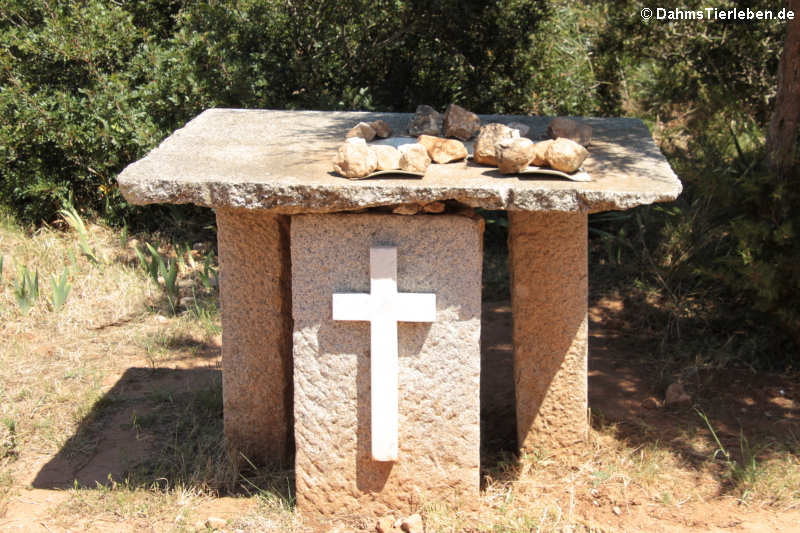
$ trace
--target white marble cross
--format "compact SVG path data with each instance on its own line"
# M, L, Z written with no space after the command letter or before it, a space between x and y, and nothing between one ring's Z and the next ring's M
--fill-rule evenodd
M371 435L371 457L377 461L396 461L398 456L398 345L397 322L434 322L436 317L436 295L420 293L397 293L397 249L393 247L372 247L370 251L370 293L333 294L333 320L370 321Z

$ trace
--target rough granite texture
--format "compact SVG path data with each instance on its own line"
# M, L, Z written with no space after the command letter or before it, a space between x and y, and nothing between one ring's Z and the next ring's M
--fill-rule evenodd
M221 275L221 291L223 342L223 402L225 434L232 449L241 452L254 462L289 465L292 449L292 395L291 294L288 217L263 211L217 209L218 245Z
M294 404L296 455L295 465L297 509L309 515L383 515L393 512L411 512L426 502L448 501L468 507L476 503L479 492L479 412L482 221L459 215L421 215L410 217L385 214L293 215L291 223L294 337ZM370 460L370 327L368 322L332 321L332 293L337 292L370 292L369 247L378 245L397 246L398 292L436 293L437 315L435 323L399 323L399 457L396 463Z
M599 212L676 199L682 186L641 120L621 118L582 118L594 131L590 155L583 165L594 181L582 183L530 175L521 177L501 175L496 169L469 162L431 165L422 180L396 177L351 181L332 173L332 160L347 131L358 123L383 119L396 131L404 131L411 115L394 113L330 112L211 109L202 113L139 161L128 166L117 178L123 196L133 204L164 203L193 203L201 206L264 209L287 214L338 211L395 204L456 200L474 207L529 211L572 211ZM545 138L549 117L482 115L483 123L522 123L531 127L530 137L535 140Z
M521 450L546 450L563 452L573 445L584 440L588 432L587 405L588 384L587 369L587 300L588 296L587 217L586 213L533 213L511 212L509 216L509 266L511 278L514 360L518 442Z

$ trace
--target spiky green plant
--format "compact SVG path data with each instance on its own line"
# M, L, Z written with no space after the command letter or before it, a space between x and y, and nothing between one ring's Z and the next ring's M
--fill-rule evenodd
M26 265L19 272L18 276L14 281L14 291L16 300L23 313L27 313L35 304L39 296L39 275L37 269L32 277Z
M59 212L62 216L67 224L78 234L79 242L79 246L83 255L87 257L92 263L99 264L98 258L95 252L90 246L88 242L88 231L82 219L73 205L66 201L63 208Z
M58 279L54 274L51 278L51 285L53 294L51 302L54 312L60 310L66 302L68 296L72 286L67 281L68 270L66 267L62 272L60 277Z

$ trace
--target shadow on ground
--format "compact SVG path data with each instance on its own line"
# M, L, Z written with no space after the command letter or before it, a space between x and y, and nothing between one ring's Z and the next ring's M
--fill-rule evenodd
M224 449L222 413L221 372L203 348L193 358L208 367L183 369L129 368L116 383L94 406L59 452L35 475L34 488L93 487L126 480L144 486L171 487L196 483L208 487L226 487L237 492L248 485L231 470ZM790 378L733 370L699 372L684 384L693 397L693 406L680 409L665 408L662 404L665 378L659 374L652 360L638 352L635 335L621 334L623 326L615 321L614 310L594 305L590 312L589 399L595 429L614 432L631 447L658 444L675 452L690 468L702 469L712 458L708 450L717 447L694 407L705 413L724 446L741 462L740 436L744 434L759 452L766 454L789 442L798 443L800 424L800 384ZM482 323L481 438L481 462L484 473L515 454L516 447L510 307L507 301L484 303ZM252 473L257 484L280 476L283 496L291 501L291 472L275 472L263 469Z
M68 439L62 448L37 474L32 484L36 488L68 488L77 484L83 487L93 487L126 480L133 481L161 479L168 487L208 474L199 462L222 454L222 420L221 371L216 368L171 369L134 367L127 370L110 390L96 402L73 436Z

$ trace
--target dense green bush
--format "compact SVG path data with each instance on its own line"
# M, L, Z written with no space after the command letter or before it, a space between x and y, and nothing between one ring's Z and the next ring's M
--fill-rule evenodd
M632 1L568 2L564 0L354 0L307 2L280 0L124 0L4 0L0 12L0 207L31 223L53 220L64 199L113 223L151 221L178 226L187 220L175 206L156 208L161 216L140 217L142 210L127 205L116 192L115 175L195 115L209 107L412 110L420 102L442 107L453 100L479 112L629 115L646 119L687 189L675 205L640 209L627 216L596 219L593 235L625 243L620 254L634 256L636 282L657 292L672 318L662 321L671 344L694 324L696 334L723 350L750 353L749 360L788 361L800 347L798 287L797 191L759 170L766 126L772 107L784 25L773 22L642 22L639 12L643 5ZM665 0L660 7L690 9L706 7L700 0ZM774 2L760 0L749 7L776 9ZM733 0L717 0L713 7L738 7ZM756 331L752 337L730 331Z
M576 18L564 7L541 0L487 1L345 0L338 2L291 2L283 0L240 0L228 2L175 0L112 2L97 0L7 0L0 8L0 159L0 201L26 221L52 220L64 197L71 196L77 206L117 223L133 210L120 199L114 183L117 173L206 107L412 110L420 102L442 107L453 100L480 112L591 112L593 99L585 97L594 79L571 25ZM573 76L562 75L566 65Z

